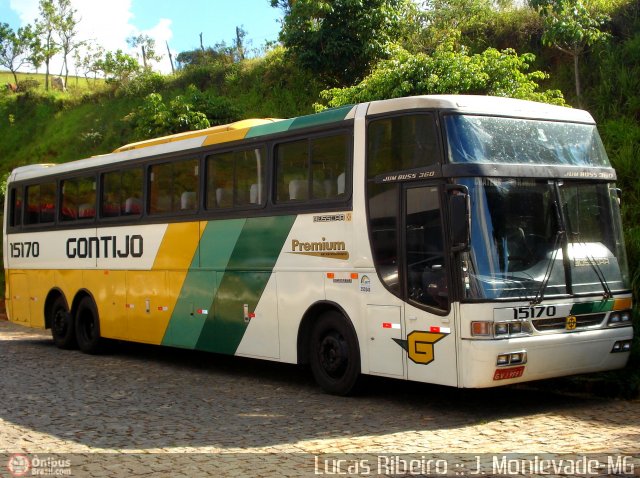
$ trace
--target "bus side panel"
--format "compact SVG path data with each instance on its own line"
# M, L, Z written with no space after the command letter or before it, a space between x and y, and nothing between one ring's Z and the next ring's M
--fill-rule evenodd
M25 326L29 321L29 296L28 279L25 271L13 270L9 272L9 289L11 294L8 308L9 314L9 319L14 322L23 323Z
M98 309L100 321L100 330L101 336L106 338L123 339L127 338L126 317L126 271L102 270L100 271L84 271L84 285L92 294Z
M257 305L254 310L250 309L247 304L246 311L243 307L243 318L247 327L236 351L236 355L261 358L278 359L280 356L280 348L278 330L277 283L275 274L268 274L269 279Z
M284 242L295 220L295 216L277 216L252 218L247 219L235 243L224 272L218 272L218 285L212 311L208 315L197 343L197 349L229 354L236 354L250 321L245 320L248 314L255 314L262 297L268 298L272 294L267 287L276 263L281 254ZM244 347L242 354L255 355L262 354L264 350L253 351ZM275 311L275 301L266 308L271 311ZM277 324L277 318L273 317L268 320L273 324Z
M278 308L280 347L280 361L291 363L297 363L297 337L300 323L306 311L315 303L325 299L324 284L325 272L297 272L281 271L276 273L278 300Z
M168 224L154 259L152 270L128 271L126 277L127 340L160 345L166 333L174 310L177 304L190 267L194 262L194 258L197 254L201 231L199 222Z
M36 328L45 328L44 306L46 298L50 289L50 284L54 283L55 277L55 271L51 270L32 270L27 272L29 293L30 326Z

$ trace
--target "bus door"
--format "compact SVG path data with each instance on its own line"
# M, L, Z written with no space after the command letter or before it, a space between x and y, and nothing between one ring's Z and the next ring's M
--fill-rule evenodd
M404 185L403 190L403 217L401 247L404 257L404 294L406 298L404 316L403 340L401 344L407 354L407 379L453 386L457 386L456 342L455 338L454 311L450 301L448 259L445 246L444 224L442 210L443 186L435 184L421 184Z

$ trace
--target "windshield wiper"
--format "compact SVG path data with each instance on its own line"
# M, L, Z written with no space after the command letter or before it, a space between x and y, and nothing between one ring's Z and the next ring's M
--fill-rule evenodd
M576 242L571 241L572 245L576 243L584 246L585 255L588 261L600 283L603 289L603 300L605 300L613 297L613 294L609 286L605 276L600 266L595 259L593 255L588 252L588 248L587 243L580 240L580 232L575 232L571 234L577 239Z
M539 288L534 297L531 301L529 305L537 305L541 303L544 298L544 292L547 286L550 279L553 268L556 261L561 239L564 234L564 231L558 230L555 237L553 248L553 254L550 260L547 265L544 276Z

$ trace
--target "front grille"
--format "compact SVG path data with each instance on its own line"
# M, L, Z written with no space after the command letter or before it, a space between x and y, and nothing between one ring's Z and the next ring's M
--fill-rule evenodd
M542 332L554 330L564 330L566 327L566 318L562 317L554 318L536 319L532 321L534 327L537 331ZM582 329L598 325L602 323L606 316L606 313L598 313L596 314L589 314L576 316L576 330Z

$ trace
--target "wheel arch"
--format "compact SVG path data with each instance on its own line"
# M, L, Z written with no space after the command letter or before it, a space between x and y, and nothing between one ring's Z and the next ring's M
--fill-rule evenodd
M45 300L44 307L44 311L45 329L51 329L51 311L54 303L57 299L61 297L64 301L68 311L69 309L69 304L64 292L60 289L56 287L49 291Z
M86 289L81 289L77 291L74 297L70 311L74 318L77 311L77 307L83 298L88 297L92 300L99 317L99 312L97 306L97 304L92 294Z
M305 312L298 328L297 345L297 363L300 365L307 365L309 362L309 347L311 335L313 329L313 325L322 314L328 311L336 311L342 316L344 321L350 329L356 340L357 352L360 357L360 352L358 336L355 328L351 319L345 310L337 303L330 301L319 301L310 306Z

